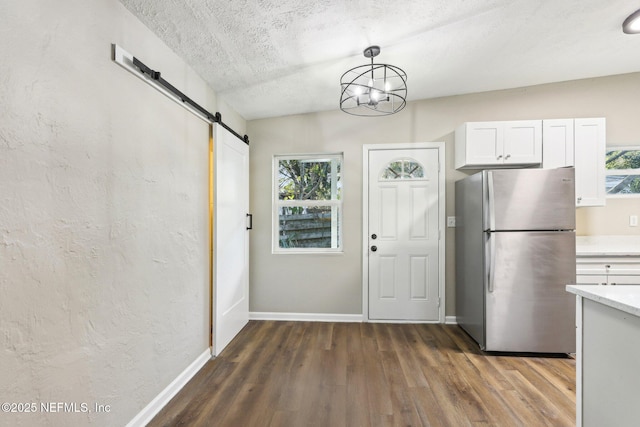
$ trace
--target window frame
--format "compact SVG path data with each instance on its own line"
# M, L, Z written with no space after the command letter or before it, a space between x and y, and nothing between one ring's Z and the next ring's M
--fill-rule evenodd
M319 153L315 154L298 154L274 155L272 163L272 254L343 254L343 222L344 176L343 170L344 162L344 153ZM331 207L332 213L331 228L332 248L280 248L280 218L279 211L280 207ZM297 160L323 162L327 161L332 163L331 173L332 177L332 198L328 200L279 200L279 163L284 160ZM340 170L339 177L340 186L338 184L337 164ZM338 186L340 191L338 196Z
M605 172L605 182L607 177L607 176L628 175L626 176L632 175L640 177L640 168L636 169L606 169L606 154L611 151L618 151L622 150L631 151L640 151L640 145L629 145L627 146L623 145L621 146L607 146L605 153L605 162L604 166ZM606 198L640 198L640 193L610 193L605 189L605 194Z

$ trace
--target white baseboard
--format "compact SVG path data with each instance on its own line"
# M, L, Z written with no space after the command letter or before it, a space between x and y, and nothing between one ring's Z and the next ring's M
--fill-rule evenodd
M336 314L314 313L294 313L272 312L250 312L249 315L250 320L263 320L286 321L306 321L329 322L365 322L364 316L360 314ZM456 316L446 316L444 324L457 324ZM372 323L378 322L383 323L390 323L390 321L382 321L368 320ZM425 323L423 322L410 322L412 321L400 322L394 321L393 323ZM435 322L426 322L430 324Z
M328 322L347 322L354 323L363 322L363 316L360 314L336 314L314 313L292 313L270 312L251 312L249 315L250 320L264 320L287 321L305 321Z
M193 362L159 394L128 423L126 427L145 427L160 411L186 384L211 358L211 349L209 348L204 352Z
M385 319L381 320L377 319L370 319L365 321L369 323L392 324L439 324L440 322L436 320L436 321L409 320L393 320Z

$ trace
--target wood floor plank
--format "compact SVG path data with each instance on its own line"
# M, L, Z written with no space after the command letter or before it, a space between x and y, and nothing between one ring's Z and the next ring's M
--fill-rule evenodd
M458 392L451 384L451 379L452 375L448 369L438 370L431 367L427 367L424 372L436 401L446 416L451 425L458 426L464 426L472 424L464 411L462 400L462 396Z
M148 425L177 426L206 425L206 421L214 417L223 417L236 396L241 390L235 386L238 382L235 378L237 373L238 363L212 363L211 361L207 363L215 368L212 375L205 379L200 386L194 389L183 388L180 392L193 397L187 400L185 400L187 409L180 412L174 421L165 420L164 417L157 417ZM210 394L205 391L213 389L224 389L225 393ZM186 386L193 384L195 380L199 378L202 371L200 371ZM174 399L169 403L179 402L184 399ZM163 409L164 413L169 405ZM157 425L156 421L161 421Z
M251 321L216 359L209 362L196 375L152 421L149 426L291 427L308 426L329 427L410 426L569 426L575 423L575 360L570 358L513 355L484 353L460 327L452 325L289 322Z
M446 411L444 407L440 404L431 387L424 389L420 389L420 391L412 394L412 398L414 402L418 416L421 422L421 425L429 427L454 427L455 425L451 416Z
M532 361L532 367L548 380L554 384L557 389L561 391L565 397L575 404L576 390L575 383L573 380L575 377L575 360L572 359L570 364L565 364L551 363L554 361L546 358L537 358ZM570 367L569 371L566 367Z
M270 336L270 340L265 340L264 344L257 347L252 351L252 355L241 361L243 367L244 381L253 384L264 384L272 373L275 365L281 361L281 352L283 344L286 340L291 330L292 325L280 325L280 327L273 327L262 329L261 334Z
M517 415L509 406L502 396L502 391L514 389L512 385L504 376L504 375L491 364L488 359L492 355L482 354L477 344L466 339L462 335L455 333L454 329L448 328L444 330L462 351L458 354L461 359L457 367L462 371L472 387L478 395L482 396L489 394L493 397L490 399L482 398L487 410L487 415L491 421L490 424L497 425L515 425L519 424L520 420Z
M429 386L420 368L420 363L414 350L416 346L410 342L405 331L413 330L412 324L410 327L399 325L392 325L391 332L391 337L407 387L414 388L414 387L423 388Z
M574 419L561 411L545 396L531 384L527 380L520 371L515 370L507 373L507 375L514 384L516 389L520 395L522 400L527 402L527 406L532 409L540 425L545 425L557 427L564 426L570 426L575 424Z
M269 412L269 408L266 402L268 397L264 390L266 386L262 384L245 383L242 387L240 392L232 403L225 416L219 418L220 425L237 426L254 426L261 425L265 420L265 414ZM215 418L208 420L213 423Z
M331 345L325 352L325 357L323 360L325 364L324 369L325 375L324 380L324 384L331 385L336 385L347 386L347 362L348 358L347 341L347 329L344 324L335 324L332 329Z
M368 383L369 379L367 369L365 368L361 325L347 327L347 400L346 425L351 426L360 426L371 425L371 415L369 409Z
M389 329L392 325L380 323L373 323L372 326L374 333L377 345L377 351L393 351L394 348Z
M560 383L552 377L544 375L536 369L535 362L537 358L533 357L528 359L517 358L513 361L514 365L518 368L518 372L543 396L551 402L556 407L561 410L560 413L565 413L575 407L575 402L570 399L566 399L565 390L562 390Z

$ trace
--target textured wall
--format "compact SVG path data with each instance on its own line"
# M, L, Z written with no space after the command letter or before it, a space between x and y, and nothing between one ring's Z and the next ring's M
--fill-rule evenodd
M255 223L251 249L251 310L258 312L284 312L361 314L361 291L362 144L445 141L446 145L446 216L455 216L454 182L466 175L454 169L454 130L461 122L470 121L585 117L607 117L607 142L619 145L640 144L637 134L637 101L640 97L640 73L624 75L413 102L401 113L393 116L374 118L353 117L338 111L251 121L247 125L253 141L251 160L251 202ZM272 158L273 154L312 153L319 152L344 152L344 254L327 256L307 255L272 255L271 250L271 188ZM628 228L628 215L640 213L640 203L637 199L610 199L607 207L577 209L578 234L640 234L640 227ZM454 229L446 229L446 315L455 315Z
M111 43L117 43L163 73L164 77L209 109L216 112L216 96L202 80L115 0L61 0L56 2L27 0L0 2L0 188L0 402L54 402L110 405L110 413L73 412L18 414L0 412L0 426L61 426L92 425L113 426L126 424L208 347L208 126L111 61ZM232 124L244 126L242 118L228 111Z

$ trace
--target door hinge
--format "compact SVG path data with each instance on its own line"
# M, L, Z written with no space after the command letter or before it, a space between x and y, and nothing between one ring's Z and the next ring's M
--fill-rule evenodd
M440 307L441 303L441 299L439 296L438 299L437 306Z

